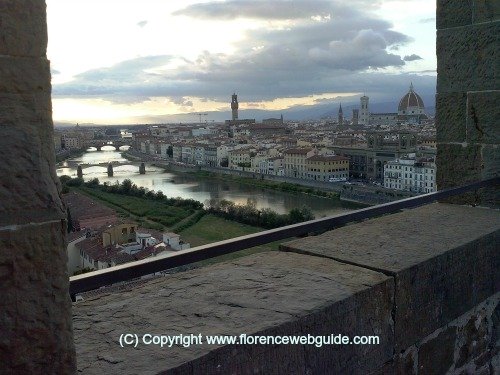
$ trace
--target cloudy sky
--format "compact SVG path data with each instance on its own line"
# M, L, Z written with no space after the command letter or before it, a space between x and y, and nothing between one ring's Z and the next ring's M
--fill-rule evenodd
M47 0L49 39L48 54L52 69L54 121L106 123L134 123L171 114L227 110L231 94L237 91L241 108L276 110L328 101L336 102L366 93L374 101L395 101L407 91L410 80L421 95L432 95L435 91L435 0L229 0L223 1L155 0Z

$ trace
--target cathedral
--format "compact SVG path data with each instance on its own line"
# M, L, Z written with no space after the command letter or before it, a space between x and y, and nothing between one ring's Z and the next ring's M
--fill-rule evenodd
M413 84L411 84L409 90L401 99L398 106L398 112L390 113L370 113L369 108L369 98L365 94L360 100L360 110L356 110L356 118L359 125L385 125L383 124L394 125L400 123L419 124L424 120L428 119L428 117L425 113L425 107L422 99L414 90ZM354 110L353 112L353 119L354 117Z

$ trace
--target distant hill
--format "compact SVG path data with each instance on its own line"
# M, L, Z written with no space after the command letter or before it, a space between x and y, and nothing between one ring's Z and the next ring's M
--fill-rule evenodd
M336 118L338 113L339 101L335 100L314 105L305 105L292 107L279 111L272 111L255 109L239 110L239 119L249 118L261 121L265 118L278 118L282 113L285 120L316 120L329 117ZM161 115L137 117L130 120L139 124L170 123L195 123L199 121L199 117L197 113L188 113L186 114ZM398 102L370 102L370 111L374 113L393 112L397 112ZM223 111L204 112L208 115L202 118L203 123L220 122L231 118L231 110ZM348 119L352 118L352 108L359 108L359 98L353 99L342 102L344 117ZM426 105L426 113L433 117L435 113L434 101L434 97L421 97ZM57 127L74 126L74 123L60 122L54 122ZM95 124L80 124L82 126L93 125Z

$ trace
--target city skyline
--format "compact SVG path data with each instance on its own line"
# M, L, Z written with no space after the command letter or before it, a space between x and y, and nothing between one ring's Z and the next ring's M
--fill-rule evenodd
M71 122L122 123L144 122L176 113L225 111L229 109L230 94L235 91L241 95L240 109L279 110L287 108L349 99L367 93L376 102L401 97L412 80L423 97L435 93L435 3L431 1L352 1L345 5L338 1L232 1L220 2L172 1L166 2L148 1L140 3L132 0L120 2L119 11L116 2L73 1L64 3L49 0L47 4L49 35L48 55L52 68L54 120Z

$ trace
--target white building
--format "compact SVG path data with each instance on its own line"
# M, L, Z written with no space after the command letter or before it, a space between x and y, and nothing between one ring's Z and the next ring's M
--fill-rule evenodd
M225 145L206 145L205 148L205 163L210 166L217 167L221 166L222 161L228 157L228 147Z
M410 191L418 193L429 193L437 191L436 184L436 167L433 159L415 158L415 154L410 154L408 157L387 162L384 166L384 187L392 189Z

